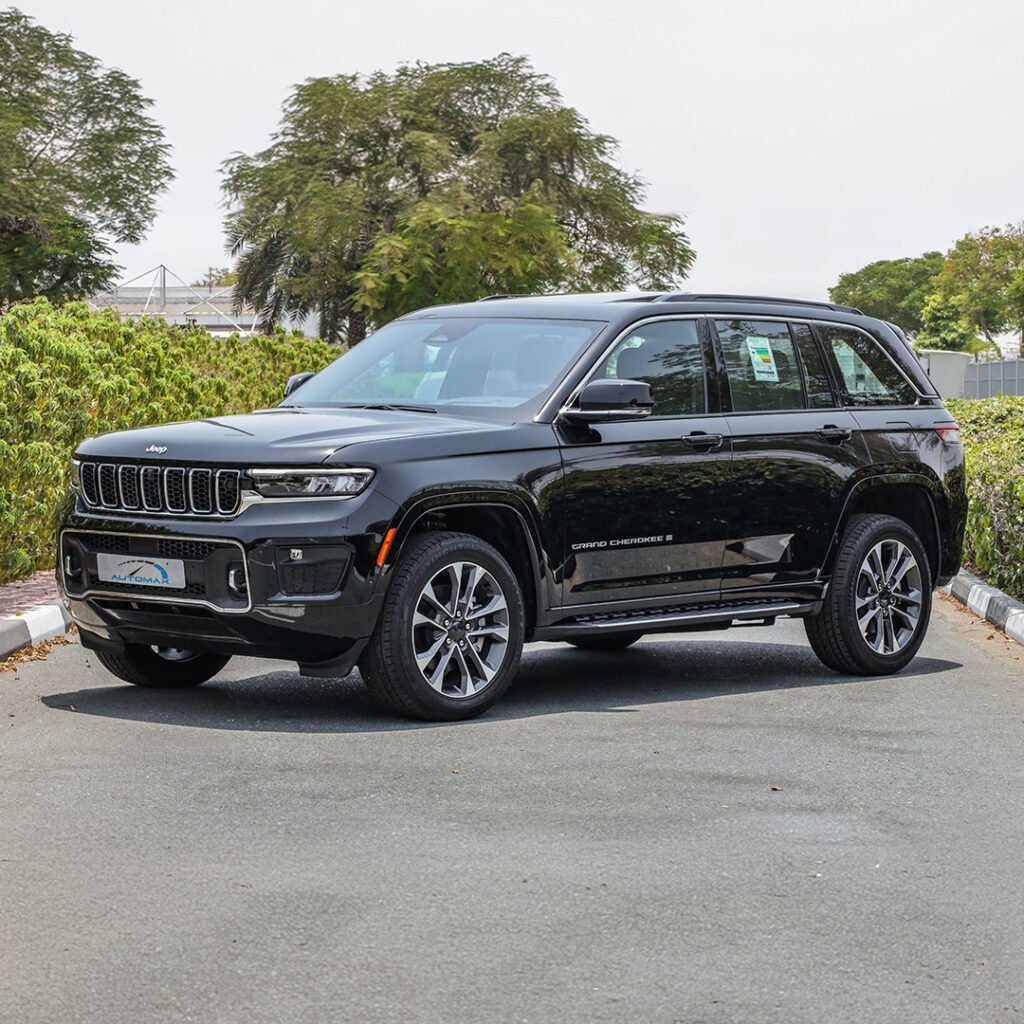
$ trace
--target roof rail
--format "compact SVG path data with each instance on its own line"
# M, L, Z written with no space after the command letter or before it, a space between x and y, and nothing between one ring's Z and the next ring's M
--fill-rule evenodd
M813 307L862 315L862 311L854 307L818 301L770 296L717 293L666 293L653 300L658 302L679 301L705 301L744 302Z
M482 297L475 301L482 302L496 300L501 300L515 298L527 298L532 296L526 293L508 293L506 294L495 294Z

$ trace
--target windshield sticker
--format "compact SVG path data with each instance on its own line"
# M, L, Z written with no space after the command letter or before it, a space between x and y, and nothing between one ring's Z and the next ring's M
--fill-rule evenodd
M778 371L769 338L747 337L746 343L753 368L755 380L760 381L779 382Z

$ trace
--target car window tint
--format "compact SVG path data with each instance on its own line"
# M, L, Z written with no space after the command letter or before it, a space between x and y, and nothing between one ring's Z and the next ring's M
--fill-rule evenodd
M721 343L731 394L733 411L741 412L787 410L808 408L798 360L788 324L772 321L736 320L718 320L716 327Z
M820 328L826 349L832 353L843 392L843 403L850 406L913 404L916 398L913 388L893 363L866 334L848 327L824 325Z
M790 326L802 367L809 408L833 408L836 403L822 356L809 325L797 323Z
M696 322L691 320L671 320L646 324L627 335L598 368L593 379L618 379L643 381L650 385L654 401L653 416L677 416L702 414L706 411L704 362Z

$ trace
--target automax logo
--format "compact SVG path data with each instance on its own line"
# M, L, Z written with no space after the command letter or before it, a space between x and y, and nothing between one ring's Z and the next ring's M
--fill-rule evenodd
M111 581L154 586L168 586L170 581L168 572L160 563L147 560L131 559L125 559L118 563L118 570L125 565L134 567L124 571L115 571L111 576Z

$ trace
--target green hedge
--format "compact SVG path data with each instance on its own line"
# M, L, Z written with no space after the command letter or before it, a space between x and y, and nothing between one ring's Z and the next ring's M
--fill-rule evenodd
M202 329L171 326L162 320L122 321L112 310L94 311L82 302L56 307L41 300L12 307L0 317L0 584L54 564L55 528L68 491L68 465L71 452L84 437L150 424L252 410L276 404L289 374L321 368L338 355L338 349L316 339L289 337L214 340Z
M1024 599L1024 397L1002 397L985 400L959 400L946 403L961 425L966 453L969 503L965 556L993 585L1020 599Z

